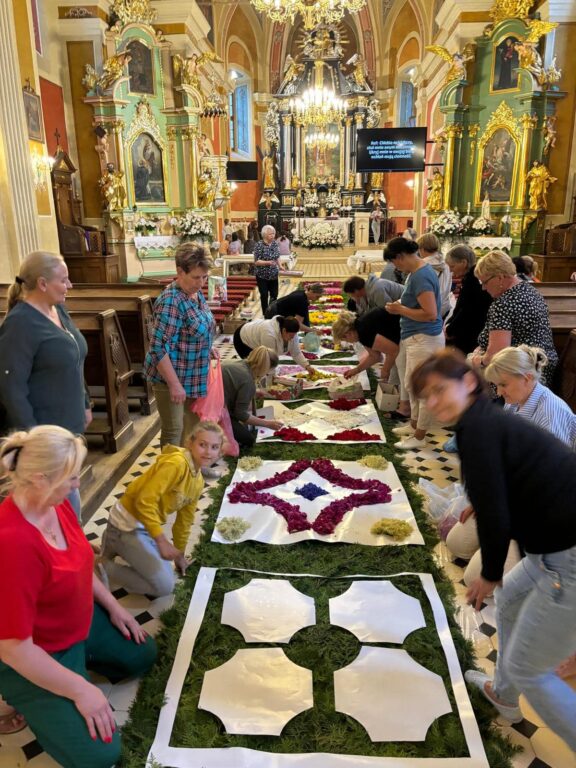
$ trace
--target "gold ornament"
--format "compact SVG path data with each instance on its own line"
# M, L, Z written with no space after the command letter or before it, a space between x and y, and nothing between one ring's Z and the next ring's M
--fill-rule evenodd
M151 24L155 19L158 12L150 7L150 0L114 0L110 7L110 13L118 18L122 25L133 23L138 23Z
M116 171L113 163L108 163L106 171L98 182L101 189L102 196L109 211L121 210L127 207L127 203L126 192L124 184L124 173L121 171Z
M202 93L199 77L199 69L209 61L223 63L221 59L215 53L208 51L199 55L194 53L189 57L184 57L178 54L172 56L175 75L180 79L180 84L191 86Z
M495 0L493 7L490 9L489 14L495 24L506 19L514 19L516 18L523 19L527 18L535 0Z
M535 160L530 171L526 176L526 179L529 183L529 197L530 209L535 211L547 209L547 194L549 186L558 180L552 176L545 165Z
M103 92L111 88L116 81L122 76L124 67L130 62L131 58L130 52L126 51L110 57L104 62L102 75L98 75L97 71L89 64L85 64L85 73L82 82L87 92L93 91L98 92Z
M425 49L440 57L445 61L451 64L445 77L445 85L454 80L466 80L466 63L474 59L474 54L471 46L466 46L462 53L458 52L451 54L444 46L438 45L428 45Z
M444 186L444 177L437 167L433 172L432 178L427 181L428 193L426 208L427 212L438 212L443 210Z

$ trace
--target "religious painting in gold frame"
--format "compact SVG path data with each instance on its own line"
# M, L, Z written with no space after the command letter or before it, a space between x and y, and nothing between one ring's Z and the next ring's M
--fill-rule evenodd
M132 201L140 207L167 205L167 183L166 154L163 148L150 133L144 131L135 135L128 147L128 158L130 186Z
M519 58L515 45L521 42L520 38L512 34L508 34L494 42L492 49L492 58L489 93L501 94L514 92L520 89L518 76Z
M141 39L132 39L125 48L130 54L131 58L128 63L129 85L129 92L137 94L141 94L154 95L155 91L154 82L154 77L153 52Z
M317 132L318 128L310 125L302 130L302 138L303 180L307 183L317 184L321 182L327 182L333 177L338 183L341 179L340 167L341 163L341 148L342 140L340 127L335 124L330 124L324 129L330 133L339 132L339 141L336 146L323 149L306 144L305 137L310 134Z
M503 101L491 116L483 134L478 143L478 154L475 190L475 205L481 205L487 192L491 203L498 205L511 205L515 199L521 155L521 133L518 120L514 115L510 107Z

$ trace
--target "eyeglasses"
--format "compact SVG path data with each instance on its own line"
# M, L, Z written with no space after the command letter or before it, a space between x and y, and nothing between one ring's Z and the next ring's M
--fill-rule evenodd
M484 281L483 281L479 279L479 282L482 288L485 289L490 280L491 280L498 276L497 275L493 275Z

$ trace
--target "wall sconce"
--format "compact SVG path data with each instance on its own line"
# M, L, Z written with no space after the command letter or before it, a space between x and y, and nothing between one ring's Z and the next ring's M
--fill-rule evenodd
M42 192L46 191L48 184L48 179L47 177L51 170L54 163L54 158L46 154L40 154L40 152L32 152L31 157L31 161L33 176L33 180L35 189Z

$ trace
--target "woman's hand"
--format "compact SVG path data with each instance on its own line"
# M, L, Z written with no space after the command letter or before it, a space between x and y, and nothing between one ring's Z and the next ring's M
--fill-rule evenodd
M496 582L492 582L487 580L480 576L479 578L472 582L466 594L466 599L468 604L473 605L476 611L480 610L485 598L493 594L494 590L497 586L501 585L502 581Z
M212 347L210 351L210 355L211 359L219 360L220 359L220 355L218 349L214 347Z
M181 404L185 402L186 398L186 393L180 382L179 382L169 385L169 390L171 402L175 404Z
M483 355L483 351L477 348L468 358L471 365L478 368L481 367Z
M263 426L270 429L277 430L281 429L283 426L283 422L276 420L271 419L269 420L265 420L265 423L263 423Z
M385 304L385 310L389 313L395 315L402 315L402 305L400 301L390 302Z
M93 414L91 409L87 408L86 410L85 408L85 428L86 428L90 425L93 420Z
M117 602L109 608L110 622L119 630L126 640L133 640L138 644L145 642L148 635L146 631L142 629L137 621L130 612Z
M92 684L87 683L73 700L76 707L85 720L91 737L94 741L99 737L106 743L110 743L114 732L116 728L112 709L106 698L99 688Z
M190 560L186 557L184 553L180 552L179 556L174 560L176 568L180 573L183 577L185 574L187 569L190 564Z
M461 513L459 523L464 524L470 517L475 517L475 513L473 507L469 504Z
M345 379L348 379L352 378L358 374L358 372L356 368L352 368L348 370L343 374L343 375Z
M161 556L165 560L174 561L182 554L180 550L175 547L162 533L160 536L155 539L157 545Z

